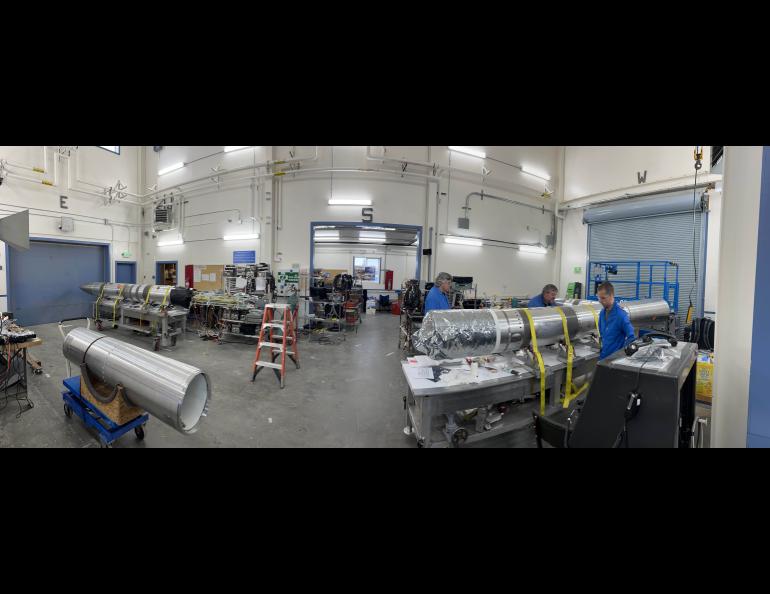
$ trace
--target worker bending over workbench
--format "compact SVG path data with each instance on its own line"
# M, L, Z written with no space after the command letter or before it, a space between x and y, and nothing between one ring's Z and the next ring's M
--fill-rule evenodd
M602 344L599 360L603 359L623 348L635 339L634 329L630 321L628 313L615 303L614 292L614 286L609 282L604 282L597 288L597 297L603 308L599 316L599 327Z

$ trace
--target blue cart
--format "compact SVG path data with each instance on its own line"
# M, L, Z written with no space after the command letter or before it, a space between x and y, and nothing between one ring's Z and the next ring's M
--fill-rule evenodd
M85 425L94 429L98 432L99 439L102 446L108 448L118 439L127 433L133 430L138 440L143 440L145 436L144 426L148 421L150 416L146 413L123 425L117 425L93 404L82 397L80 390L81 380L80 375L63 380L66 390L62 392L65 416L72 418L73 413L81 419Z
M66 390L62 392L65 416L70 419L74 413L88 426L96 430L102 447L109 448L118 439L127 433L133 430L138 440L143 440L145 436L144 426L148 421L150 416L146 413L122 425L118 425L114 422L96 406L84 398L81 393L81 376L71 376L71 365L67 359L66 363L69 377L62 382ZM73 318L60 321L59 328L61 335L65 337L64 329L72 326L64 326L64 322L79 320L87 320L87 328L90 328L90 318Z

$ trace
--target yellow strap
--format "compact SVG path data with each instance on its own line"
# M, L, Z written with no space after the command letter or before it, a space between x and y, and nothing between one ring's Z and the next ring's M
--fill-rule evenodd
M572 394L572 378L574 354L574 350L571 344L566 316L562 308L558 307L556 309L560 314L562 321L565 342L567 346L568 359L567 362L567 372L565 388L565 396L563 408L568 408L569 404L574 398Z
M601 334L599 326L599 317L595 309L591 306L583 306L588 308L592 314L595 320L596 328L598 337L601 342Z
M141 328L143 323L143 313L149 301L151 290L151 286L148 290L146 299L141 309L140 310L140 322L139 326L141 330Z
M577 390L575 385L574 384L572 385L573 393L573 399L578 397L581 394L588 388L589 384L587 381L579 390Z
M533 350L538 362L540 373L540 392L541 396L540 401L540 414L545 415L545 400L546 394L545 381L546 377L544 363L538 348L534 322L528 309L524 308L522 310L526 315L528 319L531 333L531 342Z
M99 319L99 308L103 295L105 283L104 282L101 286L100 293L97 299L96 303L94 307L94 319L97 320Z
M164 307L171 291L173 287L169 287L167 290L166 294L165 294L162 302L161 307Z
M122 295L125 285L121 285L120 288L119 294L115 300L113 307L113 325L115 324L116 320L116 309L118 304L121 299L122 301Z

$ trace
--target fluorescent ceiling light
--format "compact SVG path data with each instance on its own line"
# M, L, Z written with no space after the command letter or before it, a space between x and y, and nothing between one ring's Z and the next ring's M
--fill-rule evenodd
M223 239L226 241L239 240L254 240L259 239L259 235L257 232L252 234L229 235L225 235Z
M386 238L386 232L368 231L359 231L359 238L364 239L375 239L380 240L378 239L385 240Z
M362 229L374 230L387 231L395 231L398 229L389 227L370 226L358 225L355 227Z
M520 245L519 250L523 252L542 254L547 254L547 248L537 245Z
M178 240L174 240L162 241L158 242L156 246L160 247L181 245L185 242L181 239L176 239Z
M225 146L224 149L224 153L228 153L244 149L251 148L251 146Z
M332 206L371 206L373 200L369 199L340 198L335 199L329 199L328 204Z
M546 173L532 169L527 166L522 166L521 169L522 172L532 176L537 177L546 181L550 181L551 177Z
M483 242L482 240L464 237L450 236L446 236L444 239L445 243L453 244L474 246L479 247L483 246Z
M177 170L181 169L185 166L185 162L179 162L172 165L162 169L158 171L158 175L161 176Z
M449 150L462 153L483 159L487 158L486 157L486 153L468 147L456 146L448 146Z
M316 240L320 239L324 239L328 240L330 239L334 239L338 240L340 236L338 231L325 230L315 231L315 236Z

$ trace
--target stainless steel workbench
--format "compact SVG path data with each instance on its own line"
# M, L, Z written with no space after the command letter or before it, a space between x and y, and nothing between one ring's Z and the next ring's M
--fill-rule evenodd
M407 394L404 399L406 422L404 433L415 437L418 447L448 447L452 445L442 430L447 421L444 415L510 401L524 401L536 398L539 403L540 373L536 363L534 369L524 357L507 357L516 373L500 371L498 375L481 371L478 382L455 385L443 384L445 375L437 383L417 377L418 365L410 364L408 359L402 362L402 370L407 381ZM546 348L541 351L546 369L546 389L550 391L546 413L562 406L561 397L565 380L567 364L563 349ZM532 423L531 413L525 414L506 414L488 430L477 431L472 424L462 424L469 434L464 443L472 443L526 427ZM573 362L573 379L594 371L600 350L592 341L575 343L575 358ZM432 362L437 366L456 363L462 360Z

